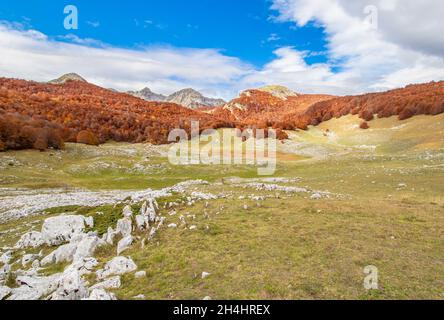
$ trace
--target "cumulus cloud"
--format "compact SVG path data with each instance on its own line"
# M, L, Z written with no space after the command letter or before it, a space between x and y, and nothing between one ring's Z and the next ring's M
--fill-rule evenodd
M24 30L10 24L0 24L0 75L6 77L13 77L41 81L48 81L65 73L74 72L78 73L93 83L105 87L114 88L118 90L132 90L149 86L155 91L162 93L168 93L190 86L216 96L230 97L235 94L234 89L236 83L251 70L250 66L236 58L223 55L219 50L165 47L145 47L132 50L112 47L101 43L96 43L91 39L82 39L75 36L69 36L64 38L70 42L54 40L35 30Z
M0 24L0 76L46 81L68 72L77 72L92 83L121 90L132 90L148 86L156 92L167 94L185 87L193 87L211 96L231 98L242 90L268 84L281 84L299 92L314 93L351 94L386 90L410 84L444 79L444 18L444 2L432 0L273 0L272 8L277 14L272 21L291 21L296 28L310 24L323 28L327 43L326 50L321 52L301 51L289 46L275 49L275 59L260 67L254 67L237 58L224 55L221 50L165 47L146 47L131 50L113 47L91 39L82 39L70 34L62 39L53 39L37 31L26 29L16 24ZM307 57L323 54L328 62L307 65ZM278 34L271 34L268 40L273 41L278 39ZM144 24L155 23L147 20Z
M444 34L444 20L441 18L444 12L444 4L433 0L418 1L414 0L376 0L372 1L364 0L347 1L343 0L274 0L272 9L279 11L278 21L292 21L301 28L311 22L324 28L327 36L329 62L321 65L306 65L299 58L303 53L288 49L276 52L278 56L277 62L280 67L271 72L274 63L269 64L257 75L250 76L249 80L261 80L262 74L268 73L270 81L275 80L284 84L288 84L297 90L306 87L329 91L334 90L342 94L391 89L408 84L444 79ZM294 77L303 77L304 73L308 75L307 81L301 84ZM369 26L369 16L372 12L372 18L378 24ZM335 68L339 69L338 73L331 71Z

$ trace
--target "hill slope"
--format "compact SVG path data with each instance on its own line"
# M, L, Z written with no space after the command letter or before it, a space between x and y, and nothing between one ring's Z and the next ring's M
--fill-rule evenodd
M44 149L45 144L56 148L60 147L60 140L71 142L85 142L91 144L103 143L108 140L132 142L149 142L155 144L167 143L169 131L175 128L182 128L190 133L190 124L192 120L200 121L201 129L222 127L230 125L202 112L194 111L172 103L160 103L144 101L126 94L118 93L81 81L68 81L61 85L47 84L12 79L0 78L0 149L12 149L31 148ZM35 143L39 140L43 140L38 148ZM59 142L53 144L52 139Z

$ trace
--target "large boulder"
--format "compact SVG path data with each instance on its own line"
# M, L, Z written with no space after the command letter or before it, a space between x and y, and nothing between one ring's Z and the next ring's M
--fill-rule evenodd
M57 289L51 296L51 300L80 300L88 297L88 292L85 281L81 278L81 274L78 271L70 269L72 270L65 271L59 280Z
M101 280L113 275L120 275L132 272L136 270L137 270L137 266L131 258L128 258L120 256L116 257L110 261L105 265L104 269L100 270L97 271L97 277Z
M88 236L84 236L82 240L78 243L76 252L75 252L73 261L79 261L85 258L88 258L93 256L95 251L99 246L103 244L103 242L95 235L86 235Z
M67 262L72 262L77 249L77 244L73 243L69 243L61 246L49 254L41 260L41 266L46 266L51 264Z
M62 275L63 274L56 274L51 276L46 277L32 276L18 276L16 281L21 287L12 289L11 295L7 300L37 300L43 298L47 296L53 292L58 288L59 281Z
M46 219L42 227L42 233L44 241L49 245L55 246L60 245L67 242L70 242L73 237L80 234L84 232L85 228L85 219L83 216L75 215L68 215L64 216L59 216Z
M97 259L90 257L88 258L84 258L73 263L65 269L65 272L68 272L70 270L74 270L78 271L81 276L92 273L99 263L98 263Z

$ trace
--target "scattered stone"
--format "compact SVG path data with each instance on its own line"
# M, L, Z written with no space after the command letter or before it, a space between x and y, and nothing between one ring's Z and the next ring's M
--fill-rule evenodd
M202 275L202 279L204 279L210 276L211 274L207 272L203 272Z
M140 271L135 273L135 278L142 278L146 277L146 271Z
M195 225L193 225L189 227L189 230L193 230L191 231L196 230L197 230L197 226Z
M121 257L116 257L110 261L105 265L104 269L97 271L97 275L98 279L104 279L110 276L115 275L120 275L132 272L138 269L136 265L132 259L128 257L128 258L120 256Z
M131 208L128 204L123 210L122 215L127 218L131 218L133 215L133 213Z
M322 195L319 193L313 193L315 194L311 195L310 199L313 200L318 200L322 199Z
M93 228L94 226L94 218L92 217L85 217L84 220L85 218L85 223L89 228Z
M135 217L137 228L140 231L145 231L149 226L149 222L146 216L140 215L138 215Z
M125 218L118 220L116 230L116 234L120 234L122 237L126 237L131 235L132 231L132 223L131 219L127 217L128 218Z
M209 301L213 299L209 296L207 296L202 299L205 301Z
M103 244L99 238L95 235L86 235L88 236L84 236L82 240L78 243L76 251L74 255L74 262L79 261L85 258L88 258L93 256L95 251L99 246Z
M91 274L95 268L98 264L98 262L95 258L89 257L90 258L85 258L81 260L75 262L65 269L65 271L74 270L78 271L81 276L88 274Z
M116 232L110 227L109 226L107 233L105 234L106 236L104 240L105 240L105 242L111 245L113 245L114 241L114 236L115 238Z
M244 205L243 208L244 210L248 210L249 209L248 205Z
M153 227L152 227L150 232L148 236L148 241L150 241L156 236L157 232L157 228Z
M51 300L82 300L88 296L88 292L85 281L81 278L81 274L76 270L72 269L68 271L65 271L60 280L58 286L57 290L51 295Z
M134 240L132 236L130 235L122 239L118 242L117 249L117 255L119 255L124 251L128 249L132 246Z
M172 228L173 229L177 228L177 224L173 223L172 223L168 225L168 228Z
M60 274L56 274L48 277L30 276L18 276L15 282L21 286L13 289L12 288L11 295L7 300L37 300L47 296L53 292L58 288L60 279L62 275Z
M108 301L117 300L116 296L112 293L110 293L102 289L94 289L91 293L89 297L87 299L83 299L83 300L102 301Z
M90 291L97 289L119 289L121 286L121 280L120 276L115 276L107 279L102 282L98 283L94 285L90 288Z
M8 264L11 261L12 257L12 251L8 251L4 253L3 253L0 258L0 262L4 264Z
M27 233L22 236L15 246L15 248L20 249L32 248L36 248L44 244L45 242L43 238L43 236L41 232L32 231L32 232Z
M134 297L133 298L133 299L138 300L144 300L145 299L145 295L141 294L139 295L138 295Z
M61 246L42 259L41 264L42 266L46 266L52 264L60 263L65 262L72 262L74 259L74 255L76 252L77 248L77 244L73 243L69 243Z

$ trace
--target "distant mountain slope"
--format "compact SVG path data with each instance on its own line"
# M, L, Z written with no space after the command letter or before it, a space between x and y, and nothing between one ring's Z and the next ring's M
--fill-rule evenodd
M315 103L334 98L334 96L326 95L313 95L297 94L290 90L284 87L277 87L265 87L261 89L257 89L247 90L241 93L239 97L222 106L212 111L213 115L235 122L241 123L243 127L268 127L286 121L289 115L297 112L301 113Z
M166 101L176 103L182 105L191 109L196 109L202 107L214 107L222 105L226 103L223 99L217 99L209 98L204 96L199 92L193 89L189 88L188 89L184 89L177 92L167 97Z
M436 115L444 112L444 81L439 82L433 82L424 84L410 85L404 88L392 90L380 93L373 93L355 96L338 97L330 100L320 102L312 105L304 113L293 113L290 117L289 126L296 128L305 129L310 125L315 125L333 118L339 118L348 114L357 115L366 122L372 120L376 117L381 118L385 118L393 116L397 116L399 120L404 120L412 117L416 115Z
M145 88L139 91L131 91L127 93L137 97L149 101L168 102L175 103L181 105L190 109L196 109L208 107L214 107L222 105L226 103L223 99L217 99L209 98L204 96L199 92L195 90L190 88L181 90L170 95L166 96L159 94L153 93L149 88Z
M79 75L75 73L69 73L62 76L57 79L52 80L47 83L54 84L63 84L67 82L68 81L74 81L87 82L84 78Z
M63 141L96 144L105 142L109 140L131 142L149 142L155 144L161 144L168 143L168 133L175 128L181 128L190 133L191 121L199 121L201 129L228 127L232 125L205 113L191 110L173 103L157 102L148 102L123 93L118 93L81 81L67 81L62 84L47 84L15 79L0 78L0 150L33 148L42 149L46 146L55 148L61 146Z
M347 115L358 115L362 119L361 128L365 129L372 126L368 122L375 117L384 118L395 116L402 120L418 115L436 115L444 112L444 81L410 86L403 88L380 93L374 93L356 96L337 97L326 95L314 95L296 94L286 88L273 86L244 92L237 98L219 107L200 106L198 110L192 110L174 103L145 101L127 94L111 91L80 80L76 76L68 75L51 84L4 78L0 78L0 150L32 148L43 150L48 147L61 148L64 142L75 142L91 144L99 144L110 140L132 142L148 142L154 144L168 143L168 135L172 129L181 128L190 133L191 121L199 121L201 130L212 128L229 128L276 129L278 139L285 139L289 136L282 130L308 129L309 125L314 125ZM184 104L194 103L203 97L193 90L182 90L170 99ZM200 102L210 103L204 99Z
M128 94L132 95L139 98L143 99L147 101L153 101L162 102L166 100L167 96L165 96L161 94L157 94L153 92L148 88L147 87L139 91L129 91Z

